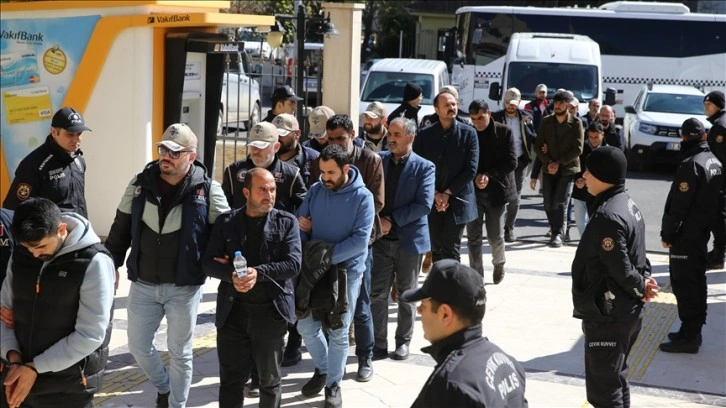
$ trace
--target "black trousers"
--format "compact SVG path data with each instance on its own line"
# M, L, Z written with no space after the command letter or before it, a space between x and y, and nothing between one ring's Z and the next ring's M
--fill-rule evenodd
M681 329L688 334L700 335L702 325L706 323L707 305L707 282L706 278L707 250L707 243L710 235L707 227L696 227L685 224L682 228L681 238L674 242L669 252L669 271L672 289L677 301L678 313L682 324Z
M572 193L573 185L574 175L561 176L543 173L542 179L543 199L543 204L553 236L564 233L567 208Z
M435 208L428 214L429 230L431 242L432 263L444 259L453 259L460 262L460 248L464 230L466 224L457 225L451 207L444 212L438 212Z
M627 363L627 357L641 330L642 318L638 318L621 322L607 323L583 320L582 326L585 339L585 368L587 401L595 408L630 408L630 394L627 379L628 368Z
M726 248L726 193L723 189L719 197L718 210L716 213L716 218L713 222L712 231L714 238L713 242L714 256L717 256L723 259Z
M287 330L287 321L280 315L272 304L258 305L251 305L235 302L231 311L223 326L217 330L217 350L220 372L219 404L221 408L238 408L244 405L244 385L249 379L253 356L255 361L260 383L260 407L279 407L281 402L281 391L280 384L281 378L280 365L282 361L285 334Z
M93 394L82 392L78 393L57 393L38 395L29 394L23 402L22 405L23 408L56 408L60 406L71 408L89 408L94 407L93 400ZM3 401L3 407L7 407L7 403Z

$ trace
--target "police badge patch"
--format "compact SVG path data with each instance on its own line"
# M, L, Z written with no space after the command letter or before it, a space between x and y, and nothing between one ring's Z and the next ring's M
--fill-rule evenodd
M682 192L687 192L689 189L689 184L686 182L681 182L679 185L679 190Z
M31 193L32 189L31 185L30 185L26 183L20 183L16 191L16 196L19 200L24 201L30 198Z
M612 251L614 247L614 241L613 239L609 237L604 237L601 243L601 246L604 251Z

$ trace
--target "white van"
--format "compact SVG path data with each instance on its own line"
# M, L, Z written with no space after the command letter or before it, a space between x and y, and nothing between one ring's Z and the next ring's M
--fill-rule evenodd
M600 98L603 92L601 59L599 45L587 36L570 34L538 33L514 33L511 37L504 63L501 87L499 82L492 83L489 92L489 98L500 102L500 106L503 107L502 95L504 90L514 87L520 90L522 97L521 107L535 97L534 93L537 85L544 82L548 88L548 97L552 97L557 89L566 89L571 91L580 102L579 113L584 114L587 110L588 101L594 98ZM612 100L606 100L614 104L614 90L612 90Z
M450 79L446 64L442 61L436 60L387 58L379 61L371 66L361 90L360 105L360 114L362 114L370 103L376 101L383 103L386 108L387 116L402 103L404 89L406 84L410 82L418 84L423 89L423 98L421 108L418 113L418 119L419 123L425 115L434 114L433 99L442 87L450 84Z

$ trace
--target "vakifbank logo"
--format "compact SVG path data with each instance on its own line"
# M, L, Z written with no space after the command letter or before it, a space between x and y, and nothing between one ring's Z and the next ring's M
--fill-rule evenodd
M35 42L43 42L43 33L32 33L25 31L10 31L2 30L0 33L0 38L7 40L19 40Z
M190 22L192 17L188 14L186 15L171 15L151 16L147 18L147 24L160 23L169 23Z

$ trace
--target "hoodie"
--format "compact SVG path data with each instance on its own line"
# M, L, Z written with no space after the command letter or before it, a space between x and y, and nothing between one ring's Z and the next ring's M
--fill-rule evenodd
M339 191L331 191L320 181L316 182L310 189L296 215L304 217L311 217L312 221L311 234L300 232L303 244L310 239L322 241L333 244L332 254L332 264L346 263L347 268L350 273L360 273L364 272L369 239L372 231L375 215L373 197L370 191L366 188L358 169L351 164L348 173L349 180Z
M88 264L80 290L80 299L74 331L38 355L33 360L38 373L55 372L64 370L91 354L103 343L110 319L114 295L115 271L113 260L106 254L99 251ZM60 220L68 225L68 234L59 251L50 260L43 262L41 269L41 284L43 270L60 256L71 252L78 251L100 242L99 238L93 230L88 220L74 213L64 213ZM0 324L1 353L5 357L10 350L21 351L14 330ZM3 307L13 309L13 292L12 287L13 271L11 259L3 286L0 301Z

